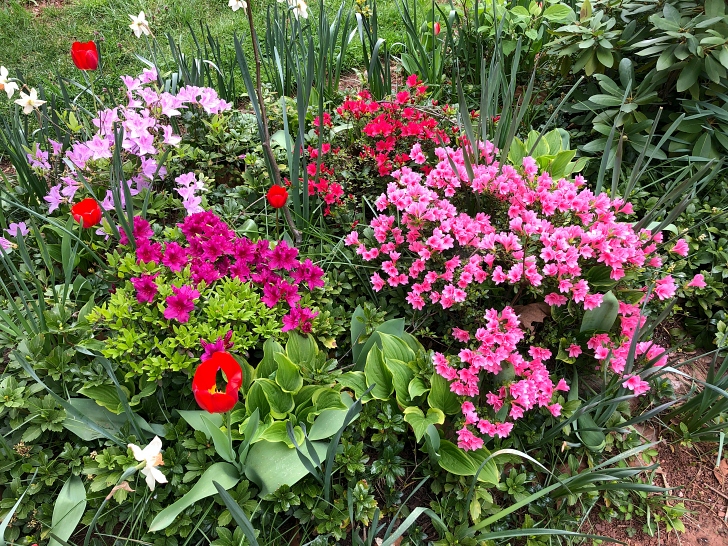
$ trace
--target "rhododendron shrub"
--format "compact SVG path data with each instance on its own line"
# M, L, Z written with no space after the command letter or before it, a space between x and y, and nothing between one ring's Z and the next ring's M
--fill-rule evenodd
M334 118L328 112L313 120L314 131L318 135L323 130L326 139L320 149L317 145L308 146L307 153L309 184L309 194L319 196L326 204L325 212L329 214L331 205L341 205L345 193L360 196L371 190L379 192L387 182L377 183L405 164L419 170L418 159L433 151L436 145L450 142L450 135L431 112L432 106L427 104L427 87L414 75L408 78L404 88L389 100L375 101L366 89L354 97L346 99L336 110ZM349 179L357 173L368 175L360 180ZM342 132L341 128L348 125L351 129Z
M127 99L126 104L98 111L96 117L91 120L96 131L87 139L71 142L65 150L61 143L49 139L47 151L38 145L26 155L32 168L49 180L49 193L44 197L50 213L88 196L84 183L92 185L106 211L115 209L114 193L108 186L110 165L115 153L119 153L124 166L124 181L130 195L134 196L166 178L167 170L163 164L163 157L180 144L182 137L177 130L198 118L206 118L230 109L232 105L219 98L214 88L183 86L175 95L157 88L157 72L152 69L135 78L128 76L122 77ZM204 189L203 181L198 181L192 172L176 178L175 189L182 199L183 205L189 214L201 211L199 193ZM123 188L119 191L120 205L124 208L125 192ZM116 137L120 128L123 136L118 151ZM188 113L183 122L182 112Z
M533 158L524 157L522 165L498 165L496 148L489 142L477 143L478 162L469 176L462 148L439 147L435 150L436 164L424 174L404 165L394 171L386 192L375 201L378 213L370 223L371 236L362 241L355 230L345 240L366 261L379 265L370 280L375 291L403 286L408 304L416 310L459 309L486 301L482 322L474 329L455 327L451 332L459 348L446 354L434 352L435 372L449 380L451 390L462 397L463 425L458 433L460 448L478 449L488 437L506 437L525 412L541 409L556 417L562 412L557 393L570 390L565 380L553 378L546 366L556 360L552 349L526 342L527 332L513 306L518 301L544 302L557 309L563 306L580 315L600 307L606 297L623 295L614 327L608 332L566 333L568 355L617 375L623 387L639 395L649 390L646 382L626 368L631 340L647 318L640 311L650 285L650 298L658 304L676 294L676 279L665 272L666 257L657 253L663 236L644 229L636 231L627 219L632 212L631 204L589 191L583 178L553 180L548 172L540 172ZM653 342L639 342L636 347L637 364L663 366L668 360L664 349ZM611 291L589 284L594 271L607 278ZM474 211L475 205L492 199L499 203L493 210ZM682 256L683 245L678 241L669 251ZM417 163L426 164L414 146L411 155Z
M106 322L117 334L107 339L103 352L109 358L125 358L123 348L129 344L132 332L141 332L134 341L134 351L147 346L149 352L140 359L130 358L127 363L133 373L145 373L152 379L158 378L166 370L193 370L202 352L207 354L210 344L228 347L234 344L239 351L255 347L260 339L279 336L281 332L296 330L303 334L313 333L318 311L310 306L312 292L324 286L324 271L308 259L298 260L298 250L283 241L276 243L263 239L255 241L239 236L212 212L204 211L189 216L177 226L184 239L178 241L166 239L157 241L150 223L136 216L132 225L137 250L128 247L128 236L121 227L123 258L117 252L111 261L121 279L130 281L118 287L108 303L97 309L92 320ZM150 326L149 331L138 324L138 319ZM154 326L162 324L164 329L155 331ZM127 308L133 308L131 317Z

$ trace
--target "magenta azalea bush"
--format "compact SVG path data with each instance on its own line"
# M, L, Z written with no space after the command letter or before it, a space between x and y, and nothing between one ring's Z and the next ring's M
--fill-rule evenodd
M391 173L394 179L376 202L378 213L371 221L371 237L363 241L355 230L345 240L365 261L377 263L380 269L370 277L374 290L405 286L407 302L416 310L448 309L471 304L488 293L491 308L485 309L483 325L472 333L453 324L452 335L463 348L453 354L434 353L435 372L450 381L450 389L462 398L463 427L458 431L459 447L469 450L480 448L484 437L508 437L515 421L531 410L542 408L559 417L562 407L555 400L559 391L570 390L564 379L554 380L547 367L554 355L550 347L524 346L526 332L512 306L523 295L556 308L567 305L583 312L600 308L606 295L591 286L587 278L591 268L604 268L614 285L612 292L629 289L630 300L619 302L617 332L594 332L584 345L575 334L567 350L569 357L590 356L599 367L621 376L622 386L638 395L650 390L647 382L625 368L632 338L647 318L640 312L645 299L668 300L678 289L666 257L658 252L663 236L645 229L637 230L626 219L632 212L631 204L587 189L583 178L553 180L548 172L540 172L534 158L525 157L521 166L501 165L496 160L497 149L491 142L478 142L478 160L469 176L464 155L473 149L438 147L434 153L436 162L426 176L405 166ZM668 361L664 347L652 342L637 343L636 356L642 362L662 366ZM486 197L496 200L504 213L466 212L474 202L484 202ZM428 163L427 157L416 144L409 155L419 166ZM498 384L494 378L507 368L512 370L514 379ZM670 247L669 252L683 256L687 249L682 239ZM512 301L503 304L503 291Z
M295 330L303 334L315 333L314 322L320 312L312 306L311 293L325 285L323 270L309 259L298 260L298 250L281 241L274 243L265 239L255 241L239 236L211 211L191 214L177 226L182 238L176 241L165 237L157 241L150 223L136 216L132 227L137 249L130 248L127 234L122 230L122 245L111 260L121 278L130 282L119 286L108 302L96 309L90 320L104 323L113 331L102 351L109 358L124 361L126 347L135 336L135 353L140 355L139 346L148 345L148 355L140 361L125 362L133 372L145 374L156 380L167 370L192 370L202 349L208 352L208 345L229 347L233 344L240 350L252 348L267 337L278 337L284 332ZM140 320L150 328L139 326Z

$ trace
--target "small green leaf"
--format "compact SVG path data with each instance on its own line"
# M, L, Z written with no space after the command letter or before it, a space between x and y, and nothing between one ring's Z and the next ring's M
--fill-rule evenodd
M202 415L200 418L206 427L208 435L212 438L215 450L222 458L228 462L232 463L236 460L234 451L227 435L220 430L219 426L214 424L207 415Z
M53 508L51 532L63 541L67 541L73 533L81 519L84 513L86 506L86 492L80 477L76 476L71 476L66 482L57 497ZM50 546L60 546L59 542L51 538L48 544Z
M426 417L424 414L418 407L411 406L404 409L404 420L412 426L417 442L424 436L429 425L442 424L444 423L445 416L443 412L436 408L429 408Z

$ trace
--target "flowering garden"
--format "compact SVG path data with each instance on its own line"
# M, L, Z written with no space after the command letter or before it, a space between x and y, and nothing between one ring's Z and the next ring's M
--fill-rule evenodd
M237 25L234 35L216 35L205 25L163 35L159 10L126 12L120 35L76 36L53 78L23 72L23 66L0 66L0 545L152 544L409 546L603 544L637 536L641 544L673 544L686 532L686 496L659 476L662 453L701 453L722 488L728 472L724 441L728 411L725 302L728 121L728 16L722 0L618 3L611 0L496 0L492 3L347 0L339 5L288 0L262 5L229 0ZM135 61L119 65L107 40L134 43ZM396 13L395 41L379 17Z

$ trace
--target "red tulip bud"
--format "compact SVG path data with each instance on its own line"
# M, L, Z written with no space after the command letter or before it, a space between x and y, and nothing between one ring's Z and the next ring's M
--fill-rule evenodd
M96 45L94 41L90 41L85 43L75 42L72 45L71 51L72 59L76 67L82 70L96 70L98 67L99 57Z
M273 185L268 191L266 196L269 203L272 207L277 209L282 207L286 204L288 197L288 193L286 189L281 186Z
M89 228L100 223L103 215L102 210L97 201L92 198L87 198L77 203L71 208L71 212L74 219L81 224L82 228Z

